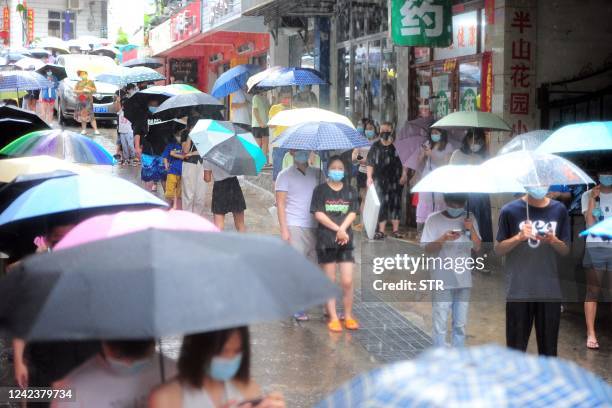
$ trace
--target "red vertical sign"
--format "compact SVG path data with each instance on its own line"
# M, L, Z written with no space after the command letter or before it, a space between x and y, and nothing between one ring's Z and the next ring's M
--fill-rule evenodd
M8 46L10 42L10 10L8 6L3 7L3 18L2 31L2 35L1 35L4 42L4 44Z
M484 112L491 112L492 108L493 81L492 66L492 57L491 52L484 52L482 59L481 82L481 93L480 110Z
M28 8L27 11L27 43L30 44L34 41L34 11L32 8Z
M486 20L487 24L492 25L495 23L495 0L485 0L485 12Z

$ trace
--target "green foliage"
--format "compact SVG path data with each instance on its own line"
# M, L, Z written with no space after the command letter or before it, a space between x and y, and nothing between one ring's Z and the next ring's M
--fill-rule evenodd
M129 39L128 38L127 33L124 32L122 28L119 28L116 41L116 44L123 45L125 45L129 43Z

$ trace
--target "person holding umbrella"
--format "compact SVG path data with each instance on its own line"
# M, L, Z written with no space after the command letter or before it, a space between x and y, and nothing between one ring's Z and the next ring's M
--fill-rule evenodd
M235 228L238 232L246 232L245 218L244 213L246 209L246 204L242 190L237 177L231 175L220 167L210 162L205 160L203 165L204 171L204 180L208 183L213 182L212 199L211 210L213 214L215 226L221 230L224 230L225 220L225 215L231 212L233 216Z
M42 89L40 93L40 101L42 113L42 118L49 124L51 124L53 120L53 116L55 101L57 98L57 90L59 83L57 79L53 74L52 70L46 70L46 79L53 83L53 87Z
M85 135L87 133L86 128L89 121L94 129L94 135L101 135L97 128L97 125L93 111L93 95L96 91L96 87L93 81L88 79L88 73L84 70L78 70L77 73L80 79L75 86L74 90L77 97L77 104L74 117L76 121L81 123L82 129L81 134Z
M292 96L292 91L291 87L282 87L279 92L279 99L278 103L271 106L269 112L268 116L270 120L278 113L291 108ZM272 150L273 180L276 181L278 175L283 168L283 160L288 150L277 146L274 146ZM287 128L283 126L269 126L272 131L273 141Z
M169 407L198 408L231 407L238 406L242 408L285 408L284 397L278 393L263 394L259 386L251 377L251 353L248 327L234 328L190 335L184 337L178 362L178 375L176 379L160 386L151 393L149 400L149 408L165 408Z

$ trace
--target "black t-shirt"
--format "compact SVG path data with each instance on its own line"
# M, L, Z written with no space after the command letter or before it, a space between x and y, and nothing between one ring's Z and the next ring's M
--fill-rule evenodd
M373 166L373 177L375 181L384 183L387 182L397 182L401 177L403 169L401 161L393 144L386 146L381 143L381 141L376 141L371 147L368 153L367 160L367 166Z
M561 291L556 251L550 245L537 240L531 239L521 243L506 255L505 268L507 285L506 290L507 300L516 300L533 301L542 300L558 300L561 296ZM570 238L570 229L568 212L563 204L554 200L550 200L550 204L543 208L529 206L529 217L535 230L540 231L550 230L561 240L569 244ZM520 198L505 205L500 211L498 227L497 241L501 242L518 234L527 217L526 202Z
M359 206L358 195L355 189L345 184L340 191L333 190L326 182L316 187L313 192L310 211L314 214L316 212L324 212L336 225L341 225L350 212L358 212ZM317 231L317 247L320 249L331 249L339 247L336 242L336 233L319 223ZM342 247L349 249L353 249L353 240L351 228L346 229L350 239L347 245Z

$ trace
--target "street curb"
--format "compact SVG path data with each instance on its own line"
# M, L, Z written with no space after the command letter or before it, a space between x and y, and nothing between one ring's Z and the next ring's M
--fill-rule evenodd
M247 183L261 190L266 193L270 194L273 198L275 190L274 187L274 182L270 173L265 173L263 172L256 176L244 176L243 180Z

